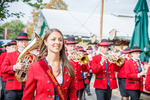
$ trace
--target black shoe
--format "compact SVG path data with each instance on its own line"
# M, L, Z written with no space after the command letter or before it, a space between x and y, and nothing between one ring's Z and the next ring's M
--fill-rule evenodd
M87 92L88 96L89 96L93 95L89 92L88 94Z

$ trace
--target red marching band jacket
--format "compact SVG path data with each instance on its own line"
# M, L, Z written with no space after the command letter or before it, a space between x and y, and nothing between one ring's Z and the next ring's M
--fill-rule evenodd
M6 86L5 90L22 90L22 83L20 82L16 79L14 73L15 75L15 71L13 71L13 66L15 65L20 54L20 52L16 51L8 53L7 54L2 64L1 69L1 73L3 74L7 74L8 75L7 78ZM33 58L32 55L31 58Z
M22 83L18 82L17 78L16 80L14 73L16 72L13 71L13 67L16 63L17 59L20 54L18 51L14 51L14 52L7 53L7 54L2 64L1 68L1 72L4 74L8 74L6 85L5 91L6 90L21 90L22 88Z
M138 68L137 63L132 59L128 60L125 64L125 68L126 78L126 89L131 90L139 90L143 91L143 77L145 76L141 76L139 79L138 76L139 71ZM144 65L143 61L142 64Z
M145 89L148 91L150 91L150 68L149 66L147 73L145 85Z
M70 61L75 71L75 82L76 90L79 90L84 88L84 84L82 74L82 72L87 72L88 71L87 66L88 65L82 65L77 62L75 62L71 60Z
M82 75L82 71L84 74L84 72L88 72L88 64L84 65L79 64L78 62L74 62L73 60L69 60L71 64L74 69L75 73L75 84L76 90L80 90L84 88L84 83ZM66 53L67 58L68 57L68 53Z
M126 60L125 58L124 63L121 67L120 65L120 69L117 74L117 78L126 78L125 71L125 63L127 62L127 58Z
M6 81L6 77L9 75L6 74L2 74L1 71L1 67L5 57L6 57L7 53L8 52L3 52L0 56L0 76L4 77L3 78L3 81Z
M32 100L33 95L34 97L34 92L36 89L36 95L34 99L35 100L54 100L55 98L55 92L53 84L48 77L48 76L44 71L42 67L38 62L35 62L31 64L28 71L28 74L26 82L22 100ZM64 65L63 74L63 83L61 87L62 91L66 98L68 98L70 100L77 100L76 94L75 83L75 77L71 78L69 75L69 73L66 67ZM45 63L44 59L43 61L42 59L42 63Z
M102 55L98 54L99 55L94 56L92 62L92 71L94 75L95 73L95 78L94 87L96 88L103 89L107 89L107 81L106 70L106 66L105 62L102 66L100 63L101 59L102 59ZM108 74L109 78L110 88L113 89L117 88L117 83L115 75L115 72L113 71L117 71L119 70L119 66L118 66L115 64L111 63L108 61L107 60L108 70Z

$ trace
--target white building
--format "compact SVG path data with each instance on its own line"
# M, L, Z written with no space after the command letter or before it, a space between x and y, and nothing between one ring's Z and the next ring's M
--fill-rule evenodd
M70 11L64 10L56 10L48 9L44 9L40 11L35 29L35 32L39 34L43 34L50 28L57 28L65 35L69 35L91 37L94 33L97 37L97 39L99 39L100 29L100 15L98 14L91 14L87 13ZM116 15L112 14L113 15L104 15L103 18L103 29L102 38L109 38L109 32L113 29L117 30L117 37L121 37L123 38L130 39L132 36L134 28L135 23L134 20L135 20L133 16Z

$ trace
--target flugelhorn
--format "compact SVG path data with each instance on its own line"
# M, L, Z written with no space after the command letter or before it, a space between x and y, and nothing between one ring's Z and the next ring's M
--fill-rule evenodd
M39 37L35 32L35 37L27 47L22 51L17 60L17 64L18 62L22 62L23 63L23 67L22 70L18 70L15 72L15 76L18 81L21 82L25 82L27 77L29 66L29 65L35 61L36 61L37 58L32 54L29 52L38 46L42 43L42 41L41 37Z

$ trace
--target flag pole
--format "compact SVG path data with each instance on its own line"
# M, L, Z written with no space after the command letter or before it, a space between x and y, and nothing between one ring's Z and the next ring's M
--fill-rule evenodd
M7 27L5 27L5 40L7 40Z
M102 38L102 34L103 22L103 10L104 4L104 0L101 0L101 13L100 17L101 15L100 20L100 38L99 42L101 42Z

